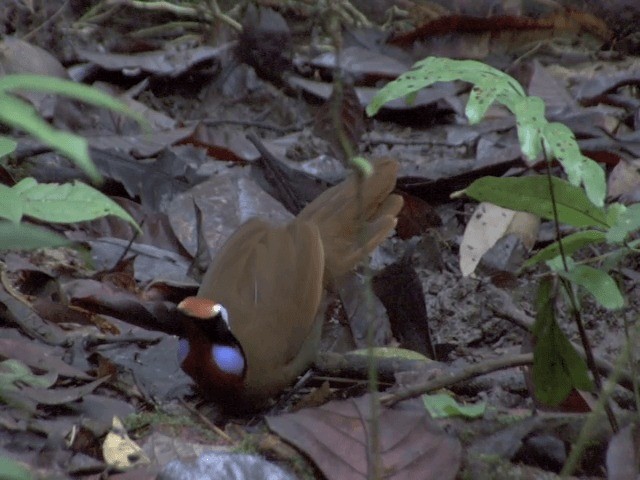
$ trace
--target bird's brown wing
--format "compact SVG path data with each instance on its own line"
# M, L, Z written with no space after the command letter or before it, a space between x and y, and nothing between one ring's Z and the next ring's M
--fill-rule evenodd
M204 276L198 295L208 298L224 305L229 313L231 331L242 345L247 358L248 370L245 382L250 388L265 384L282 388L297 376L315 356L317 346L308 339L315 334L314 321L323 292L323 279L324 253L317 227L313 224L296 220L284 227L272 226L258 219L253 219L241 226L227 241ZM301 348L312 350L300 355Z

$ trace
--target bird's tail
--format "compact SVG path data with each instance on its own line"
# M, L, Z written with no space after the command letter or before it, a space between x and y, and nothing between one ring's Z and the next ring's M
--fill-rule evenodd
M323 243L325 258L325 271L330 281L346 273L355 267L357 263L386 238L397 222L397 216L403 204L402 197L391 193L395 186L399 166L396 160L389 158L372 160L373 172L369 177L360 178L354 173L337 185L328 189L315 199L300 212L296 219L315 223L318 227Z

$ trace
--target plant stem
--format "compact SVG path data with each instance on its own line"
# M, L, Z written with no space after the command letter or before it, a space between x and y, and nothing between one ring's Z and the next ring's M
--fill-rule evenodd
M569 281L561 278L560 280L566 292L571 304L572 315L578 329L581 342L585 352L586 363L593 376L597 390L602 396L602 381L594 359L593 351L590 344L579 309L573 288ZM554 189L553 187L550 162L543 144L543 151L546 162L546 170L553 212L556 236L564 270L568 272L569 270L560 232L560 226ZM619 428L618 423L608 402L604 402L603 407L613 431L617 432Z

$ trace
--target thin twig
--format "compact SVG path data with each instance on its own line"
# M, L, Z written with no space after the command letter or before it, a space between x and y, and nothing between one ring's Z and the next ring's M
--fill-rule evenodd
M227 15L222 12L216 0L210 0L210 5L212 9L215 18L225 23L234 29L239 32L243 31L242 25Z
M37 27L26 34L22 39L24 41L28 41L40 30L46 26L52 23L64 10L69 4L69 0L65 0L65 1L55 13L47 18L46 20Z
M180 399L180 403L188 410L194 415L212 431L225 441L231 445L235 443L231 437L218 427L199 411L190 405L182 399Z
M491 359L471 365L459 370L446 373L436 378L394 393L382 395L379 402L388 408L400 401L451 386L471 379L483 375L496 371L520 366L531 365L533 362L533 353L521 354Z
M303 129L304 125L300 126L296 125L288 127L282 127L270 123L266 123L250 120L215 119L206 119L206 118L197 121L208 126L231 125L235 125L248 127L252 127L260 129L273 131L280 134L286 134ZM191 121L186 123L192 123L196 121Z

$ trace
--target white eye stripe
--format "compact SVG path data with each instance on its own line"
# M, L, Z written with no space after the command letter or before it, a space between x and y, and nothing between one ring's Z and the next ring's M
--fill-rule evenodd
M226 323L227 327L229 327L229 317L227 309L222 305L220 304L215 304L213 307L213 311L214 315L220 315L225 323Z

